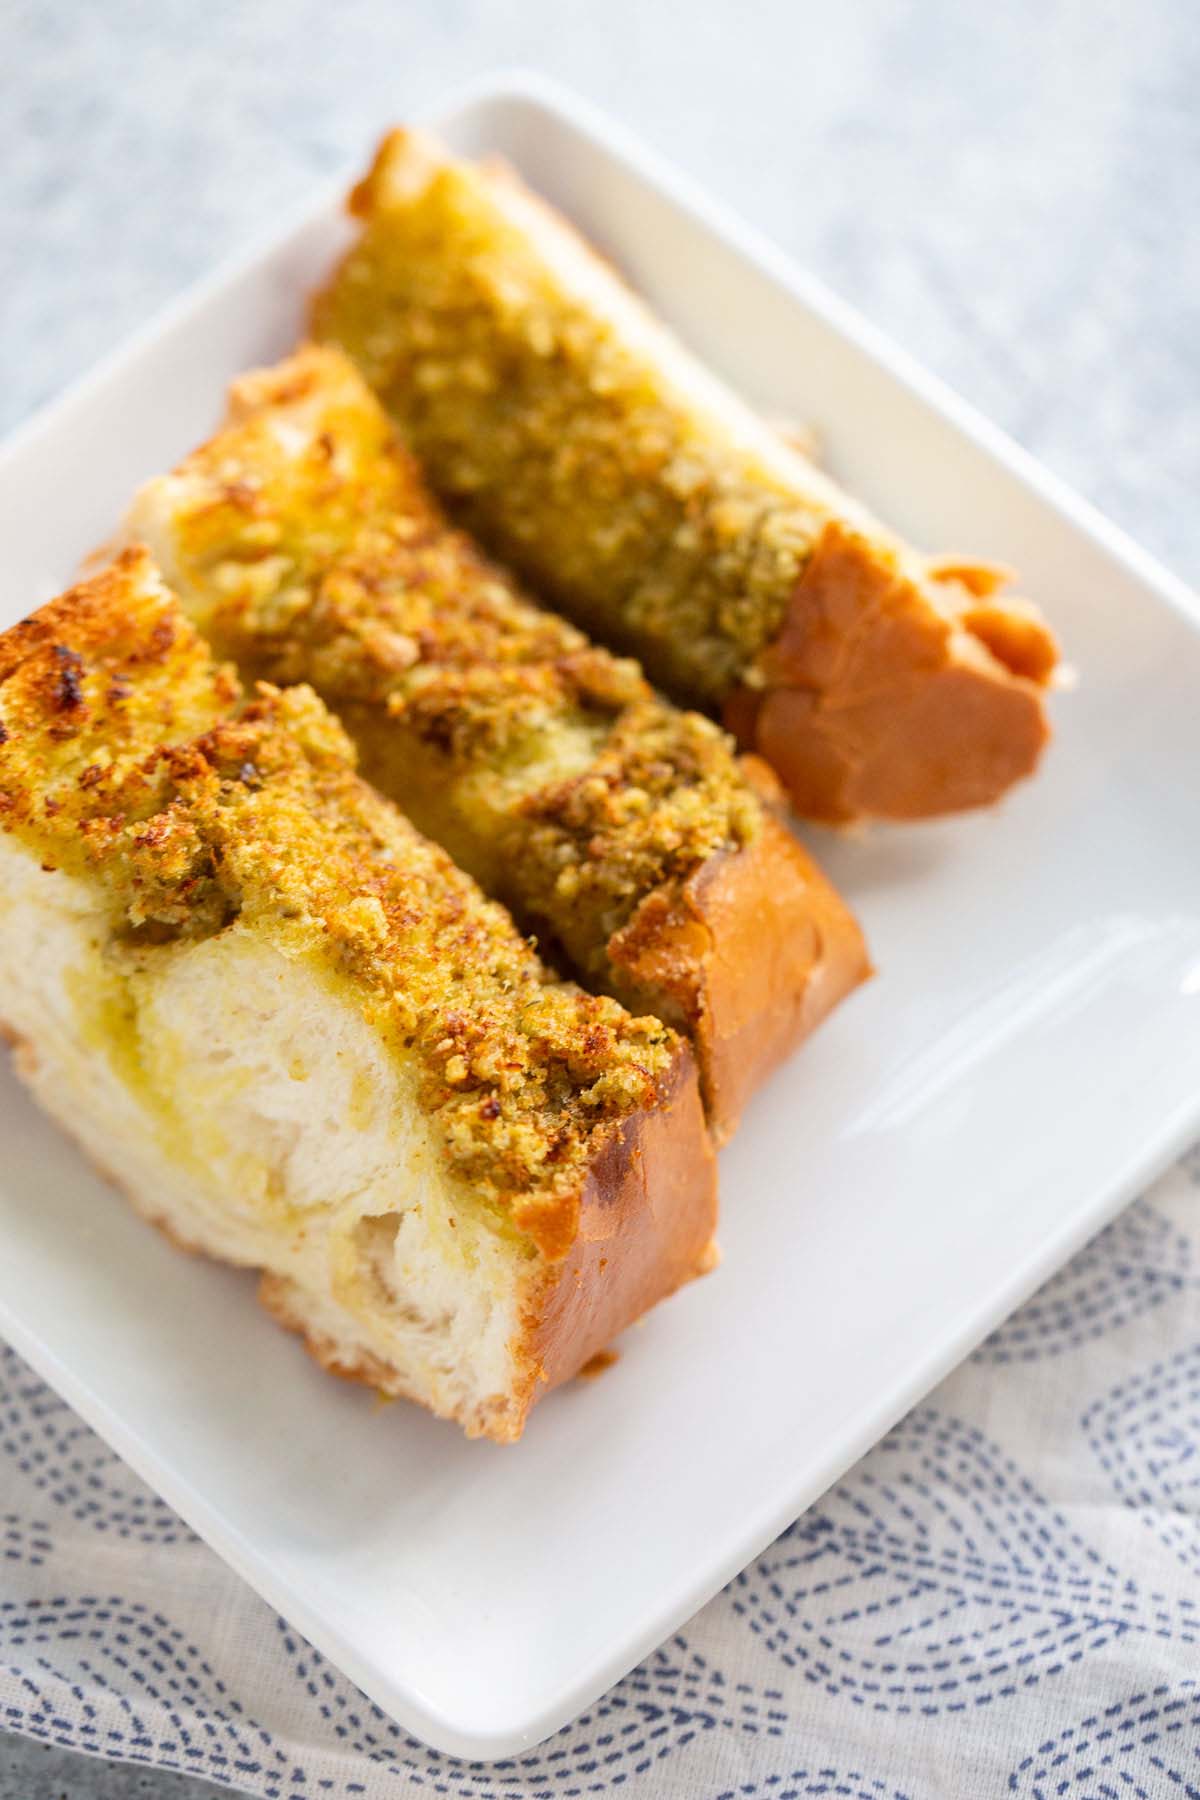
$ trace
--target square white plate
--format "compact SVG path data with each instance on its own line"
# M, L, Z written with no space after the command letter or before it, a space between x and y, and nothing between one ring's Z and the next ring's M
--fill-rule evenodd
M468 1442L414 1409L387 1408L327 1378L254 1306L248 1278L180 1257L113 1198L3 1074L0 1078L0 1329L245 1578L399 1721L440 1749L491 1758L536 1742L573 1716L701 1605L1187 1142L1200 1127L1200 645L1194 605L1176 582L823 291L571 98L517 78L478 89L433 120L461 151L501 150L607 248L692 344L770 413L815 423L836 473L920 543L1010 560L1060 629L1081 684L1058 704L1058 736L1040 777L993 815L818 846L864 920L881 973L758 1098L723 1163L725 1265L628 1334L615 1369L548 1399L515 1450ZM287 350L300 326L302 299L345 237L334 196L325 196L297 228L199 290L14 439L0 457L1 626L50 594L109 529L137 481L176 458L213 425L228 376Z

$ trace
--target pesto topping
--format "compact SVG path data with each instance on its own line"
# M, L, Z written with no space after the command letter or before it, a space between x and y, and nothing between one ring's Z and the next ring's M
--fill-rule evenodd
M602 313L563 287L539 250L492 199L491 185L506 178L466 165L443 163L422 183L389 175L405 161L407 138L396 135L358 195L366 227L315 310L317 334L341 344L376 388L427 468L434 484L470 528L589 628L636 651L653 678L699 704L717 705L775 636L828 513L818 499L785 487L750 451L729 442Z
M656 886L686 878L712 855L740 848L758 832L762 808L722 730L656 697L635 665L596 647L564 620L535 606L443 518L367 386L338 351L311 349L238 386L234 421L163 483L151 484L138 510L168 532L170 571L201 627L245 669L278 682L309 681L337 709L359 747L365 772L487 884L561 944L589 979L604 981L609 939Z
M0 638L0 828L13 832L47 864L102 884L111 904L111 956L134 963L236 924L324 967L400 1054L418 1063L422 1105L439 1128L450 1169L484 1205L550 1255L563 1255L574 1234L579 1196L605 1130L656 1103L675 1066L679 1040L654 1018L631 1019L618 1004L553 979L507 914L354 773L352 747L311 689L263 690L247 705L229 671L217 668L142 554L128 551L117 565Z

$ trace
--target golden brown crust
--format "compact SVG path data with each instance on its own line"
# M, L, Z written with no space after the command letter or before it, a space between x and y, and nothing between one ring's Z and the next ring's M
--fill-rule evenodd
M628 971L630 1001L641 991L669 992L698 1049L706 1080L711 1125L718 1142L729 1139L751 1094L773 1070L871 970L862 933L833 888L785 826L770 817L753 845L735 854L713 859L679 888L652 893L612 947L613 959Z
M858 533L833 524L827 526L796 587L782 630L756 666L755 685L740 688L725 702L725 722L745 747L754 749L773 765L800 814L836 824L866 817L914 819L991 804L1016 781L1033 773L1050 734L1040 686L1057 661L1053 640L1037 615L976 600L967 614L984 628L971 635L956 614L937 612L898 561Z
M356 1007L403 1064L414 1098L462 1205L484 1210L490 1228L507 1243L524 1296L510 1388L460 1418L467 1430L507 1441L519 1436L529 1405L653 1303L711 1264L716 1199L714 1164L690 1049L661 1024L552 978L500 908L355 775L345 737L310 692L263 690L247 705L230 674L217 668L144 554L132 552L0 640L0 825L39 859L88 880L109 903L95 953L149 978L166 947L236 929L313 966ZM339 1347L288 1277L266 1276L263 1303L306 1337L316 1358L338 1372L429 1403L430 1395L380 1356ZM27 1079L38 1074L31 1049L18 1041L18 1066ZM135 1205L153 1216L154 1195L136 1194Z
M210 656L153 574L144 552L129 548L104 572L53 600L0 635L0 827L35 826L39 818L47 835L61 839L74 838L83 821L103 811L98 798L135 778L146 753L159 743L199 735L227 712L239 689L229 672L214 667Z
M564 1263L556 1270L527 1317L528 1368L531 1380L550 1389L576 1374L583 1365L655 1302L715 1266L715 1164L703 1125L703 1113L688 1059L680 1064L669 1092L656 1109L615 1128L589 1176L574 1244Z
M111 899L113 940L136 946L221 932L232 919L321 962L333 980L345 983L381 1033L421 1063L421 1101L442 1132L447 1163L485 1205L555 1260L569 1248L593 1150L608 1127L655 1105L660 1082L673 1081L681 1046L656 1018L631 1019L615 1002L554 980L501 908L354 774L350 745L310 690L263 691L239 710L237 682L218 668L143 554L130 553L115 567L52 603L32 622L0 637L0 828L15 832L48 864L90 876Z
M595 634L639 656L651 677L676 696L710 706L775 764L799 810L821 820L923 817L991 802L1034 767L1047 734L1042 696L1059 656L1055 639L1031 605L999 595L1006 572L965 558L930 559L902 546L844 492L787 447L683 350L566 223L502 167L461 162L420 133L388 136L352 203L365 228L314 308L315 329L349 350L410 437L437 487L476 532Z
M1042 688L1050 686L1060 660L1059 644L1031 603L1008 597L1001 605L989 597L966 606L959 615L959 622L1010 674Z
M459 1422L469 1434L505 1443L519 1439L531 1408L547 1392L576 1375L633 1321L687 1282L709 1272L717 1261L715 1165L690 1056L683 1050L658 1106L612 1129L595 1154L579 1208L578 1227L563 1261L543 1266L531 1276L514 1353L516 1376L512 1391ZM311 1354L328 1372L396 1397L424 1398L397 1382L394 1370L368 1351L348 1351L309 1320L301 1293L286 1279L267 1274L260 1280L259 1299L278 1321L301 1336Z
M519 1373L512 1394L496 1398L467 1418L449 1412L470 1436L506 1443L519 1440L531 1407L547 1392L576 1375L597 1373L617 1358L608 1343L649 1309L716 1265L717 1186L715 1164L691 1058L682 1047L656 1107L610 1130L596 1146L578 1212L578 1228L562 1262L543 1266L531 1280L514 1359ZM428 1395L398 1380L393 1367L366 1349L350 1351L312 1323L295 1282L266 1270L258 1280L258 1300L277 1322L302 1338L306 1349L326 1372L386 1395L428 1405ZM99 1160L88 1155L95 1172L183 1254L202 1255L200 1247ZM17 1074L31 1083L39 1063L35 1045L0 1018L0 1041L10 1049Z
M131 520L167 543L168 565L199 625L250 674L315 684L356 741L365 772L570 962L586 983L691 1031L715 1123L726 1136L752 1084L860 978L865 964L856 923L808 861L801 880L786 874L799 853L775 830L760 847L769 806L724 733L710 720L655 697L636 665L616 658L534 603L444 518L366 384L339 350L308 346L274 368L243 377L234 387L230 424L138 499ZM675 933L668 985L654 984L644 955L638 982L630 985L628 933L681 895L693 911L711 888L704 951L685 967L683 933ZM774 978L757 1055L742 1054L749 1026L733 992L769 996L741 957L759 955ZM711 943L719 895L719 927L738 954ZM724 1043L727 1021L740 1045L736 1057ZM763 876L778 862L785 876L774 887Z

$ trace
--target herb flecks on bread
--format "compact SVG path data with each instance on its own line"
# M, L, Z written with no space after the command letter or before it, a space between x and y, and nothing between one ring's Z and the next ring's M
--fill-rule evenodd
M349 202L363 229L313 309L314 331L352 354L420 455L436 488L470 528L595 636L633 654L674 697L710 708L774 765L800 813L833 822L871 816L909 819L989 803L1035 767L1048 734L1041 692L1058 660L1053 636L1033 607L1002 597L996 571L966 559L931 559L909 548L774 432L688 353L573 229L501 163L459 161L422 132L392 132Z
M636 665L588 642L574 626L537 606L444 517L364 380L338 350L311 347L234 385L229 422L171 475L147 483L129 515L128 532L148 540L203 631L249 675L313 683L339 714L358 746L363 770L566 958L585 981L688 1028L696 1040L713 1118L726 1131L750 1087L864 972L858 928L809 859L772 819L764 772L743 762L717 724L657 697ZM722 1057L713 983L698 965L712 936L693 888L726 862L738 874L763 860L782 866L776 904L756 885L757 926L780 993L774 1012L764 1014L756 1056ZM623 937L647 903L669 895L696 911L690 978L634 981Z
M665 1025L553 978L503 909L355 773L351 743L311 690L262 688L250 699L212 656L143 553L134 551L0 639L0 849L11 901L0 913L6 940L0 1011L49 1085L38 1091L136 1198L184 1240L271 1272L268 1295L330 1361L502 1437L516 1435L542 1375L558 1380L654 1299L706 1265L712 1226L712 1171L689 1053ZM451 1337L471 1319L491 1346L477 1371L462 1344L439 1373L439 1318ZM606 1234L612 1270L594 1293L580 1284ZM37 983L20 967L23 949L47 963ZM568 1323L558 1321L560 1279L571 1287ZM414 1361L413 1332L433 1357L433 1372ZM325 1169L329 1187L312 1191L312 1167ZM622 1272L622 1233L635 1247Z

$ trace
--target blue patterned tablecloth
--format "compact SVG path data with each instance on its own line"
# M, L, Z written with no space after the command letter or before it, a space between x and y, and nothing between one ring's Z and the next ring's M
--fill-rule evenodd
M706 1609L575 1724L527 1756L494 1765L464 1765L426 1748L392 1723L260 1601L10 1352L0 1365L0 1722L51 1743L199 1774L270 1800L388 1800L417 1790L464 1800L575 1800L625 1790L626 1800L793 1800L816 1794L880 1800L1017 1795L1030 1800L1153 1800L1200 1795L1200 1163L1195 1154L1117 1220Z

